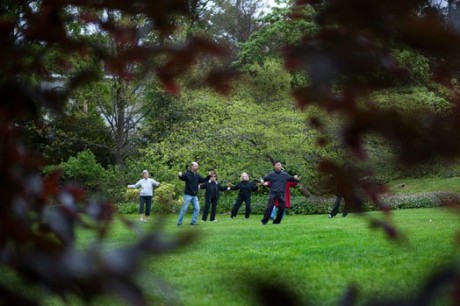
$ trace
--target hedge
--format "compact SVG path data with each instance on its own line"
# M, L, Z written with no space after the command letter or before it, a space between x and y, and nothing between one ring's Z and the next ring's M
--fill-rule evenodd
M425 208L454 206L460 204L460 193L443 191L441 192L433 192L410 194L406 194L386 195L381 198L380 206L389 208L393 210L398 209ZM286 212L289 214L301 214L305 215L318 214L329 214L335 197L320 197L312 196L307 198L296 195L291 197L291 208ZM178 213L182 205L182 196L176 199L170 199L168 204L163 201L160 203L156 197L154 197L152 210L154 214L159 214ZM236 195L227 195L225 194L220 197L217 209L217 214L229 214L236 199ZM252 214L263 214L267 204L267 196L257 195L253 195L251 203ZM117 204L118 212L122 214L133 214L138 212L138 203L137 202L128 202ZM380 209L375 205L365 200L363 208L364 211L371 211ZM204 205L204 198L200 194L200 206L202 211ZM245 208L244 202L239 209L239 214L244 214ZM189 211L191 212L194 206L190 204ZM343 209L343 201L341 207Z

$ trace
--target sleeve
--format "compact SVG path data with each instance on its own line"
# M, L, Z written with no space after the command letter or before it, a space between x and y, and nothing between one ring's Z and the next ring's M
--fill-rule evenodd
M271 179L271 178L270 174L269 174L265 176L261 179L265 182L266 181L270 181Z
M135 188L136 189L141 187L141 181L143 180L140 180L137 182L133 185L132 184L133 188Z
M178 178L183 181L186 181L186 173L182 173L182 174L180 177L178 174Z
M256 184L252 183L252 186L251 191L257 191L258 190L258 186Z
M159 182L153 179L151 179L152 181L152 185L156 187L157 187L161 184Z
M224 191L228 189L227 188L226 186L221 186L223 185L218 184L218 187L220 191Z
M238 183L238 184L230 188L231 192L232 191L240 189L240 183Z
M199 189L206 189L207 187L207 185L205 184L199 184L198 187L199 185Z
M204 177L198 176L198 179L200 183L203 183L209 180L210 178L209 174L208 176Z

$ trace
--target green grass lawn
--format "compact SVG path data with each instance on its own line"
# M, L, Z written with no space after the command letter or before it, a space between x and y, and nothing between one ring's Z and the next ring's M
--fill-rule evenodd
M431 178L410 178L393 181L387 184L391 191L395 193L414 193L436 191L445 191L460 192L460 177L442 178L436 177Z
M380 212L373 212L363 216L349 214L346 218L338 217L329 220L326 215L304 215L286 216L280 225L267 224L263 227L260 223L261 216L253 215L248 222L240 215L234 220L228 220L228 215L219 216L217 223L206 222L194 227L186 225L192 216L187 215L182 227L176 227L177 216L155 217L150 221L164 217L165 223L163 229L168 236L177 237L192 231L198 234L198 240L178 252L157 257L146 258L142 263L144 271L138 279L148 294L160 296L166 305L254 305L255 280L262 277L269 282L278 281L284 283L296 293L305 305L337 305L349 285L356 285L361 302L369 298L406 296L420 288L426 276L447 261L457 258L458 247L455 243L455 236L458 232L460 223L459 216L442 209L412 209L394 211L392 219L406 239L404 243L395 243L388 240L382 232L369 228L369 218L384 218ZM135 239L140 235L116 222L108 246L120 246ZM139 225L144 233L153 230L153 222ZM83 244L92 237L81 234Z

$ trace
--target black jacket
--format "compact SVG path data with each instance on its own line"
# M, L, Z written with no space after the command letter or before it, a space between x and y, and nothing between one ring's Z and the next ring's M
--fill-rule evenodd
M257 191L258 189L257 185L250 181L241 181L241 182L234 186L229 189L232 190L239 190L238 198L239 197L245 199L250 198L251 192L252 191Z
M227 189L225 186L221 186L217 181L211 182L213 181L206 181L208 182L199 185L200 190L201 189L205 189L206 190L205 195L205 199L208 201L214 199L218 200L220 195L220 191L223 191Z
M206 182L209 178L209 176L208 176L204 178L197 174L189 170L188 170L180 176L179 177L180 180L185 181L185 185L184 194L192 196L196 196L198 192L198 187L199 183L201 183Z
M269 181L270 183L270 193L285 193L286 183L289 181L296 181L294 177L283 171L278 172L274 171L273 171L263 178L264 181Z

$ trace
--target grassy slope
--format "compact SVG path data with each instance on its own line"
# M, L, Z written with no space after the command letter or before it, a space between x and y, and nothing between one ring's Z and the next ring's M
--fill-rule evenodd
M434 178L402 179L388 183L389 188L395 193L416 193L420 192L441 191L447 191L460 192L460 177L446 178L438 178ZM398 187L402 185L400 184L404 184L404 187Z

